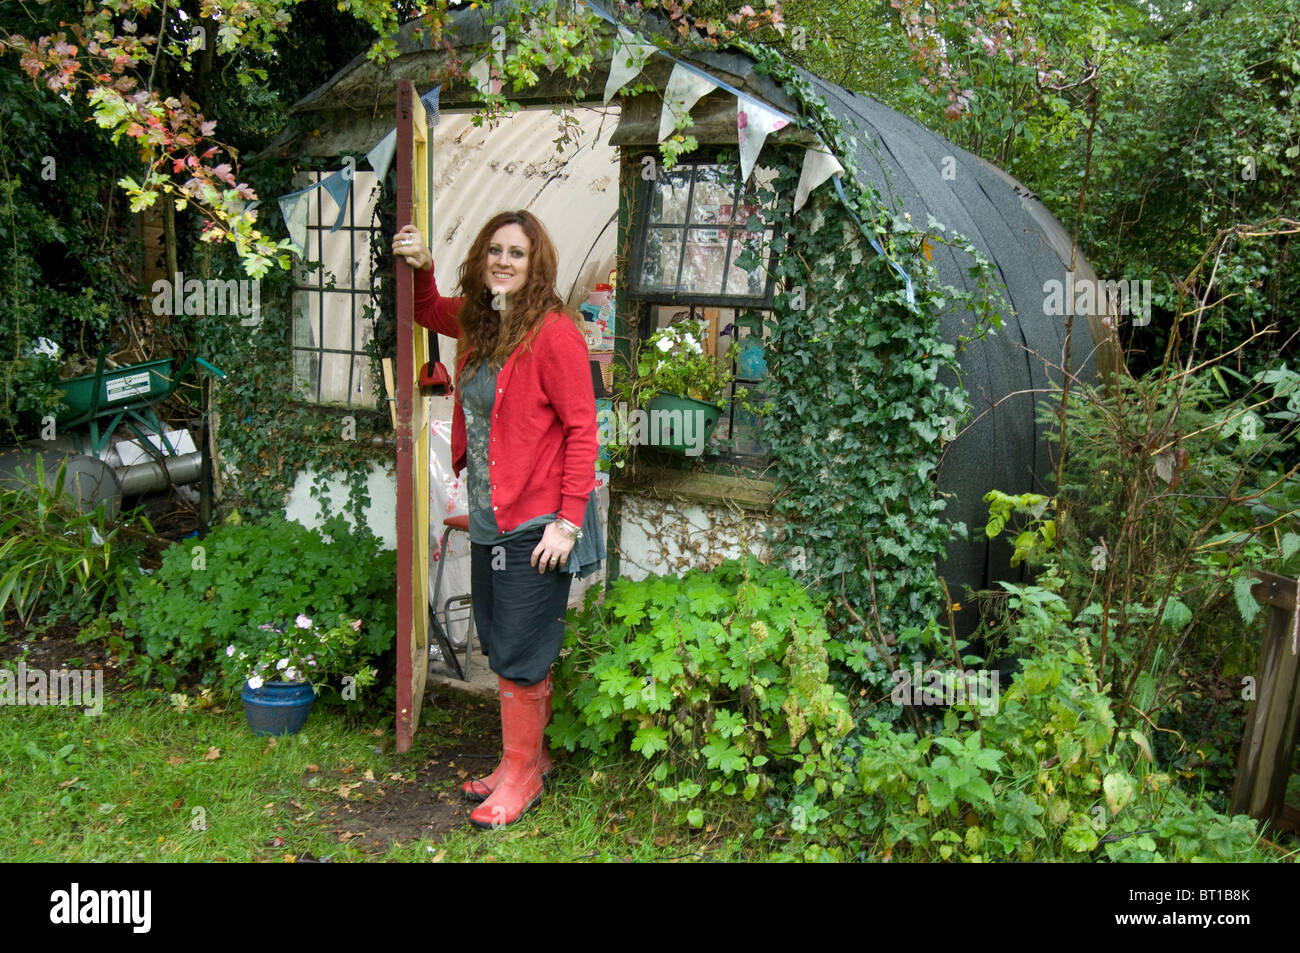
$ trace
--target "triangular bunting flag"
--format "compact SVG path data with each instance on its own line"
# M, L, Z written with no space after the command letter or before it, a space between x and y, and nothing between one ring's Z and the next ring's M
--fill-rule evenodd
M806 202L811 192L833 175L838 175L844 171L842 165L828 150L824 151L810 148L806 150L794 201L794 211L799 211Z
M706 77L677 63L673 68L666 89L663 109L661 115L658 140L662 142L676 127L676 117L686 115L698 100L718 86Z
M307 225L310 202L309 193L319 186L318 183L304 189L279 197L278 202L282 216L286 224L290 239L297 248L300 255L306 256Z
M345 170L340 170L322 181L321 185L332 197L339 210L334 225L330 228L331 232L337 231L342 225L346 216L349 194L352 182L352 176L345 174Z
M440 116L440 108L439 104L441 83L420 97L426 114L426 123L428 128L432 128L438 124Z
M604 93L603 103L607 103L624 84L639 73L648 59L657 49L654 45L635 38L631 32L619 25L615 48L610 61L610 70Z
M396 134L395 128L382 139L366 154L366 158L382 183L385 177L395 152Z
M468 69L469 75L474 79L477 90L485 95L499 93L501 89L501 80L493 79L491 73L491 60L487 57L483 57Z
M737 125L741 167L741 182L747 181L768 134L789 124L789 120L777 111L757 101L737 98Z

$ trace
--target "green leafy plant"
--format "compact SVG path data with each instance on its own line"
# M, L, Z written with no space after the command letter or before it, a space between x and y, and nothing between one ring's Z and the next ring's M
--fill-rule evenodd
M639 398L638 406L660 394L671 394L688 397L717 405L721 403L726 389L734 377L731 367L737 347L734 341L721 359L706 352L702 343L707 337L707 328L699 321L680 321L657 331L642 344L637 362L637 377L631 384ZM737 399L742 400L747 396L743 389L737 391Z
M255 690L267 681L310 682L319 694L322 686L335 677L351 682L350 688L363 688L374 684L378 672L368 665L371 653L361 633L364 620L339 615L335 624L326 626L299 612L292 623L263 623L252 631L244 631L217 656L225 686L233 691L246 682Z
M114 616L139 641L142 651L136 658L136 674L146 679L156 678L169 689L196 663L201 684L212 684L224 675L218 657L229 645L242 643L266 621L299 616L331 618L341 614L364 620L362 644L369 656L379 655L393 646L395 635L395 553L381 551L378 540L364 530L355 530L341 517L334 517L317 532L278 517L255 523L228 522L201 540L186 540L165 551L158 571L135 582L128 601Z
M958 701L944 711L942 732L924 736L874 718L856 739L856 787L846 788L833 813L799 814L804 800L797 793L786 809L803 823L785 822L792 851L803 856L870 859L992 861L1269 860L1256 845L1257 835L1250 818L1219 815L1204 800L1186 797L1156 764L1147 731L1118 726L1109 696L1098 687L1086 620L1074 616L1060 593L1061 579L1048 574L1039 587L1005 584L1009 608L998 635L1026 662L1008 677L993 706L986 699Z
M107 520L102 506L91 512L79 512L70 495L65 493L66 461L62 462L52 485L47 487L43 458L34 454L31 480L19 486L0 488L0 613L11 605L25 621L54 608L65 609L77 616L97 611L124 597L136 571L138 548L125 539L122 527Z
M618 579L610 585L600 606L590 594L584 609L573 616L555 678L561 687L549 732L553 741L571 751L581 748L605 757L629 750L645 758L647 781L667 804L687 804L703 791L752 799L773 787L773 772L791 772L798 780L834 795L841 782L828 768L834 742L852 728L846 699L829 685L821 611L799 584L782 571L749 559L728 561L710 572L691 571L678 578Z

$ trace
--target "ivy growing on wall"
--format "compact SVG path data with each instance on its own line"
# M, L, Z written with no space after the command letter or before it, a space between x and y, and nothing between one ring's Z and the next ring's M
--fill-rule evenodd
M775 402L764 431L783 487L777 510L794 523L783 546L792 569L826 593L841 638L831 652L871 689L889 690L891 659L933 654L926 642L949 607L935 570L952 535L966 528L944 517L946 501L935 486L941 452L970 411L957 362L960 343L945 342L940 320L951 308L969 313L969 340L1000 324L992 267L968 241L948 236L937 222L921 230L868 187L858 186L853 153L834 117L809 85L773 51L748 46L761 71L778 80L804 105L805 117L844 163L847 208L826 185L797 213L792 210L802 152L779 158L772 213L778 228L773 257L778 287L767 363ZM977 290L969 293L940 283L927 250L942 241L968 254ZM903 282L889 261L898 262L914 280L915 304L908 303ZM874 233L888 257L875 253L867 240Z

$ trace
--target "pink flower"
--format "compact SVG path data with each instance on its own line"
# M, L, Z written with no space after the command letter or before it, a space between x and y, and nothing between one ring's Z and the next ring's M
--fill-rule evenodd
M362 620L356 619L352 624L354 631L360 631L362 624Z
M312 620L304 614L300 614L296 617L295 624L302 629L310 629L312 626Z

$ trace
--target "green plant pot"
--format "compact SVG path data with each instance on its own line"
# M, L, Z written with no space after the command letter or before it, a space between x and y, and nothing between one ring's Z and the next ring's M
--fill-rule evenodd
M646 406L649 417L649 444L657 448L688 456L699 456L720 419L722 411L718 406L692 398L668 394L660 394L649 401Z

